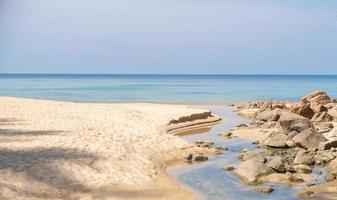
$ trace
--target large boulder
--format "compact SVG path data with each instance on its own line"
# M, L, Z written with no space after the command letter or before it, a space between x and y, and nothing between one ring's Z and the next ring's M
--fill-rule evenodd
M287 135L286 135L282 133L277 133L279 134L269 136L265 141L266 142L264 142L266 146L274 148L286 148L287 146L286 142L287 140Z
M298 104L294 104L290 111L293 113L295 113L304 117L310 119L314 116L315 112L312 109L310 105L311 104L305 103L301 102L303 103Z
M285 173L287 170L286 165L282 157L281 156L277 156L277 157L272 158L270 162L269 161L268 166L275 170L276 171L280 173Z
M295 121L296 120L305 120L306 118L297 114L289 112L283 112L280 117L278 121L281 127L284 131L289 132L291 131L291 123Z
M267 175L273 172L274 170L268 166L263 162L259 159L254 158L252 159L251 159L241 162L235 171L236 174L245 182L249 184L253 184L257 182L260 177Z
M263 121L278 121L283 111L282 109L277 108L273 110L264 110L264 111L257 114L256 119Z
M300 150L296 155L294 161L293 161L295 165L302 164L309 165L313 165L315 163L314 158L315 153L311 151L304 150Z
M290 125L290 129L293 131L301 132L307 129L312 128L313 128L313 124L310 120L306 119L300 119L292 121Z
M306 129L298 134L292 139L298 146L306 149L313 148L317 148L321 142L325 142L327 140L324 136L319 133L318 133L313 129Z
M302 102L307 103L312 103L314 102L319 103L324 105L331 102L332 101L331 99L325 92L321 91L318 91L314 92L302 98Z

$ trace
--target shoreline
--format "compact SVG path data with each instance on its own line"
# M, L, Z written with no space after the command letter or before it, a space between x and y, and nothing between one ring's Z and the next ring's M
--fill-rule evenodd
M141 196L141 199L164 199L170 198L181 199L195 199L195 194L189 188L185 187L171 179L166 172L169 167L185 160L184 155L191 153L202 153L206 155L212 155L212 152L202 148L196 147L175 135L182 130L186 131L205 126L211 126L222 119L212 116L208 116L204 119L195 119L183 123L179 123L169 126L165 126L157 127L157 131L164 131L164 136L173 141L178 140L177 145L169 145L171 149L165 147L157 153L152 154L152 165L155 167L152 176L155 178L140 184L114 184L116 183L106 184L101 183L99 188L81 187L81 181L69 191L62 189L58 189L58 183L56 184L52 181L44 180L49 178L48 170L43 174L39 174L40 177L34 181L37 187L41 190L42 187L44 191L50 191L51 198L66 197L72 198L83 197L93 197L106 198L121 199L136 198L136 196ZM178 112L170 111L169 117L166 115L167 123L171 120L186 116L182 113L192 114L204 110L187 107L189 106L139 103L124 103L120 104L114 103L76 103L60 101L39 100L31 99L26 99L7 97L0 97L0 106L3 112L0 115L0 127L1 131L9 129L10 126L20 129L15 131L23 131L22 128L35 128L34 132L42 132L38 134L26 136L25 132L14 134L13 138L19 138L24 142L17 141L11 144L20 145L14 148L12 145L1 145L1 150L16 149L10 151L27 151L27 148L34 149L25 145L26 142L30 146L29 141L24 141L35 137L40 138L48 137L48 135L42 135L43 129L53 127L57 124L63 125L55 122L58 112L63 112L58 109L64 110L70 109L69 114L64 114L71 120L77 116L73 113L82 113L80 109L74 108L79 106L92 111L96 108L90 108L95 106L99 107L103 106L103 110L110 106L114 107L122 106L131 107L137 111L133 114L139 115L142 111L149 112L150 116L156 113L153 108L148 108L153 106L166 110L166 107L171 107ZM69 165L70 172L65 172L73 177L77 177L81 174L81 179L86 179L82 175L89 176L91 169L87 169L86 164L78 164L75 157L75 161L72 161L64 165ZM29 117L35 117L39 119L32 121L41 124L40 120L44 121L44 127L40 130L35 130L40 128L39 124L21 125L15 124L18 122L11 122L9 119L13 119L18 116L22 116L26 122ZM1 194L7 196L21 196L17 192L1 190ZM0 173L0 177L7 181L9 171L12 171L10 167L5 174ZM30 168L23 165L21 170L26 174L30 175ZM88 172L85 173L78 173L70 170L75 167ZM38 148L53 146L53 144L40 143ZM90 133L94 127L89 128L82 127L79 129ZM24 164L31 161L29 158L30 154L27 154L29 160L25 162L24 158L17 158ZM39 192L35 191L31 191L30 196L40 196ZM61 142L61 145L75 148L79 145L62 145L67 142ZM99 161L103 166L110 161ZM39 164L33 164L33 168L40 168ZM67 137L70 135L62 132L62 137ZM50 115L51 119L43 119L42 116L49 118L45 115ZM25 180L23 185L30 184L30 181ZM62 120L66 126L71 126L66 121ZM57 140L63 140L60 136L55 136ZM12 111L13 116L6 118ZM92 162L97 163L97 158L94 158ZM12 137L10 132L5 137ZM19 174L19 179L26 179ZM10 175L16 177L16 172ZM49 122L53 120L54 126ZM123 121L123 116L118 119ZM2 119L8 119L8 123ZM87 151L91 149L81 148ZM46 161L46 165L49 165L49 161ZM48 185L54 187L56 188L47 187ZM34 143L39 143L36 139ZM52 161L53 165L58 165ZM97 119L93 116L92 120ZM58 166L59 170L63 169ZM74 132L67 130L66 132ZM84 158L89 160L92 158ZM112 184L114 187L108 186ZM53 108L54 105L58 108ZM172 135L173 131L176 134ZM11 104L9 106L4 104ZM18 159L14 157L13 160ZM41 162L44 163L43 158ZM102 166L98 165L96 168ZM141 106L145 107L140 109ZM85 106L89 106L87 109ZM91 113L85 113L89 115ZM12 181L15 183L15 179ZM48 155L52 157L53 155ZM62 157L62 162L64 161ZM57 180L62 182L62 180ZM46 183L48 184L46 188ZM24 188L19 188L25 190Z

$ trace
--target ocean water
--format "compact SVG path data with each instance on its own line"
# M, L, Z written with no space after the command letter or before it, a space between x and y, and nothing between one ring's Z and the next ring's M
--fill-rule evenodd
M0 96L7 96L70 101L79 102L155 102L178 103L203 103L207 104L230 103L253 100L273 99L296 100L302 96L316 90L324 90L329 93L332 97L337 97L337 75L326 76L322 75L298 75L294 76L284 75L110 75L56 74L52 75L48 74L0 74Z

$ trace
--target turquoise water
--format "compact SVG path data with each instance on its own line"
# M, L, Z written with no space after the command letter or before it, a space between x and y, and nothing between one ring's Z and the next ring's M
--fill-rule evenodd
M315 90L325 90L332 96L337 97L337 75L325 76L298 76L252 75L62 75L0 74L0 96L7 96L59 100L87 102L157 102L180 103L228 103L241 101L265 99L278 99L295 100L306 94Z

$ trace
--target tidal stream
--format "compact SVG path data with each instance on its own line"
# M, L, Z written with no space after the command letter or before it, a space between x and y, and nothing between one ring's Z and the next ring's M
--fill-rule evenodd
M208 161L196 164L193 164L169 171L169 175L181 184L190 188L195 191L199 195L201 199L206 199L247 200L261 200L265 199L272 200L285 200L298 199L295 194L299 190L279 184L262 184L271 186L274 190L271 194L264 194L256 192L255 190L257 186L252 186L244 185L232 172L223 170L224 165L231 165L236 166L239 162L238 156L244 149L248 149L250 151L257 151L261 150L253 146L251 141L237 138L229 139L225 139L217 134L230 130L240 123L249 123L249 121L238 116L228 108L224 108L224 106L213 106L209 108L216 116L222 117L222 121L206 133L194 134L184 136L182 137L193 143L199 140L212 140L216 145L225 146L229 149L222 154L214 157L210 157Z

